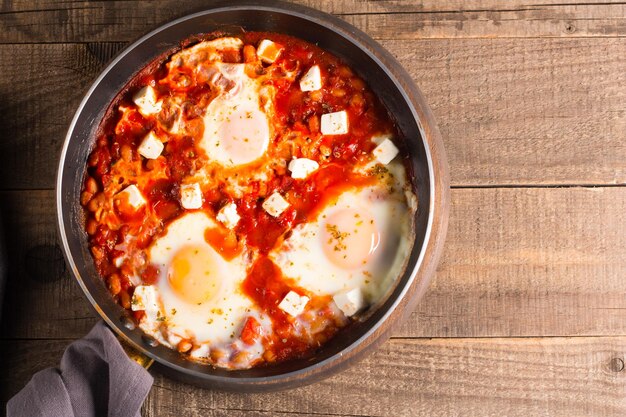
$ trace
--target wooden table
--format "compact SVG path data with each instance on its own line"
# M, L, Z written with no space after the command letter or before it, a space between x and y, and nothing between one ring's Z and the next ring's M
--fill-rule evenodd
M452 205L446 251L435 280L418 309L378 351L353 368L323 382L287 392L247 395L208 391L175 382L154 372L155 384L144 406L145 416L305 416L454 416L626 416L626 55L626 6L623 2L578 0L506 1L489 0L363 1L298 1L338 15L375 37L401 61L421 88L439 120L451 167ZM162 23L206 6L206 1L89 1L5 0L0 11L0 196L6 229L10 272L0 337L0 404L4 404L36 371L57 363L66 344L86 333L98 318L65 268L56 240L53 186L61 142L82 95L106 62L131 40Z

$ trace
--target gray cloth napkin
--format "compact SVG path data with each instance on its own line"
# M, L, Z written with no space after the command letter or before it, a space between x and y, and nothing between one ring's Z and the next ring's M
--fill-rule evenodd
M153 378L144 368L129 359L111 330L102 322L98 322L85 338L74 342L66 349L59 368L49 368L36 373L28 384L7 403L7 417L33 416L80 417L104 416L129 417L140 416L141 407L153 383Z

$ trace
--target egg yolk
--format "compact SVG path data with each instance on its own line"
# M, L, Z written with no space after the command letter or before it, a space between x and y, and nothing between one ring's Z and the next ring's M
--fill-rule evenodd
M354 269L366 264L378 247L380 240L380 236L373 218L366 210L342 209L330 215L322 226L321 236L323 249L326 256L333 264L343 269Z
M185 246L177 251L173 258L168 271L168 280L169 284L173 290L180 298L189 303L194 304L202 304L214 298L219 289L219 278L218 267L216 263L215 256L208 247L197 246Z

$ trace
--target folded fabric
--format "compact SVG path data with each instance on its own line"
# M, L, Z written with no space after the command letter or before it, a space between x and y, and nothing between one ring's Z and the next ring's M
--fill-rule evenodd
M153 378L144 368L129 359L111 330L102 322L98 322L86 337L72 343L65 351L59 368L49 368L36 373L28 384L7 403L7 417L33 416L78 417L104 416L129 417L140 416L141 407L153 383Z

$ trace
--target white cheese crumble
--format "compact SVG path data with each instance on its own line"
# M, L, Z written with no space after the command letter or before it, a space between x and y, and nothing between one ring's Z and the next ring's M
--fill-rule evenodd
M117 196L126 196L129 205L136 209L137 209L144 205L146 201L139 189L134 184L128 186L123 190L118 193Z
M131 302L131 309L134 311L145 311L147 315L154 315L156 319L157 311L160 311L157 292L155 287L150 285L147 286L143 285L135 287Z
M348 134L348 117L346 111L340 111L338 112L329 113L321 115L321 133L324 135L333 135Z
M234 203L229 203L222 207L219 211L216 217L217 220L224 224L227 228L232 229L237 225L241 217L239 215L237 211L237 205Z
M277 192L274 192L271 196L265 199L262 205L263 209L268 213L274 217L278 217L289 207L289 203Z
M157 159L161 154L164 148L164 145L152 130L142 141L138 148L138 152L143 156L148 159Z
M133 101L137 106L139 111L142 115L147 116L159 113L162 108L162 102L158 101L157 103L156 92L153 87L149 86L145 86L138 91L133 97Z
M180 201L183 208L188 209L197 209L201 207L203 203L203 198L201 190L199 184L195 183L190 184L182 184L180 188L180 192L181 196Z
M398 154L400 152L390 139L384 139L373 151L374 157L381 163L385 165L389 164Z
M288 168L291 173L291 177L297 179L303 179L307 177L319 168L319 164L315 161L310 159L304 158L294 158L288 163Z
M362 292L359 288L355 288L348 291L343 291L338 293L333 296L333 300L340 310L347 316L352 316L362 309L365 305L365 303Z
M257 55L261 61L271 64L277 59L282 51L282 47L274 42L270 40L264 39L259 44L257 50Z
M305 92L310 91L314 91L318 90L322 88L322 83L321 74L319 66L314 65L304 74L300 80L300 87L301 91Z
M309 300L309 297L305 296L301 296L294 291L290 291L283 299L279 304L279 308L294 317L298 316L304 311L305 307Z

